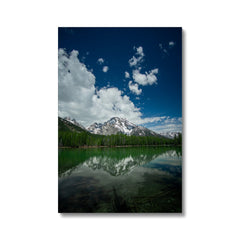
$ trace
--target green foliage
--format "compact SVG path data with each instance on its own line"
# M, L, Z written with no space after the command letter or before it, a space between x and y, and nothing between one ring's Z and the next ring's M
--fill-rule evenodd
M81 132L59 131L58 139L59 143L59 146L66 147L74 147L72 148L83 146L109 146L107 147L116 146L121 146L130 145L134 146L155 145L160 145L164 146L171 145L181 145L182 143L182 137L180 133L179 136L173 138L175 139L170 139L158 137L150 136L128 136L123 134L111 135L106 136L100 135L91 134L86 132Z

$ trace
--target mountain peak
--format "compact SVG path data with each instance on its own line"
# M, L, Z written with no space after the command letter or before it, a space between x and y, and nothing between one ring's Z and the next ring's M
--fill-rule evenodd
M135 125L126 119L118 117L112 117L111 119L103 123L104 124L99 123L97 124L95 123L91 125L87 128L88 131L95 134L106 135L116 134L120 133L128 135L143 136L158 136L158 134L144 127Z

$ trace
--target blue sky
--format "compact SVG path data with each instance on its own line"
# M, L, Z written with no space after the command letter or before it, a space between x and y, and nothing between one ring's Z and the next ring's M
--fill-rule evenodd
M59 115L63 117L69 117L74 118L86 127L95 122L103 122L112 117L117 116L125 118L132 122L149 128L157 132L182 131L182 32L181 28L59 28L58 57L59 64L58 68L59 74Z

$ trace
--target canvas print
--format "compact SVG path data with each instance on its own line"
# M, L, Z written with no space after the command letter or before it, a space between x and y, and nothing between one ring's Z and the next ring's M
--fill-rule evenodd
M182 28L84 28L58 27L58 209L59 213L182 213Z

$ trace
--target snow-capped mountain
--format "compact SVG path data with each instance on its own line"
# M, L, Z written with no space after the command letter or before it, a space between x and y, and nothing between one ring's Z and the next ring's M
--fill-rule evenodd
M81 128L85 130L87 130L84 126L79 123L74 119L68 118L70 117L66 117L63 119Z
M158 136L160 135L144 127L140 126L138 126L132 123L125 119L117 117L114 117L102 124L100 123L95 123L91 125L87 128L88 131L95 134L106 135L121 133L128 135L143 136Z
M168 138L173 139L175 136L176 134L176 138L180 133L178 132L164 132L166 133L162 133L160 134Z

